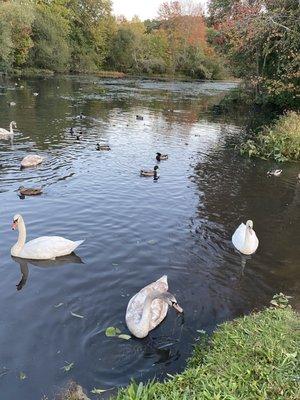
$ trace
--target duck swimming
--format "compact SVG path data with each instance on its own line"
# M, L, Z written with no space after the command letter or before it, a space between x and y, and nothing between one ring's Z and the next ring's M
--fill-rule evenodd
M168 287L167 276L165 275L156 281L146 286L130 299L127 307L125 320L128 328L133 335L138 338L143 338L147 336L149 332L158 326L163 321L167 314L169 306L173 307L178 313L183 313L183 309L178 304L174 295L168 292Z
M140 176L149 177L153 177L157 179L158 177L158 171L156 171L160 168L158 166L154 166L153 170L141 170L140 172Z
M168 158L168 155L166 154L162 154L158 152L156 154L156 160L160 162L160 161L165 160L169 159Z
M40 188L25 188L24 186L20 186L18 190L20 194L20 195L25 196L30 196L39 195L43 193L42 189Z
M97 151L110 151L111 149L109 145L105 144L99 145L101 144L97 143L96 148Z

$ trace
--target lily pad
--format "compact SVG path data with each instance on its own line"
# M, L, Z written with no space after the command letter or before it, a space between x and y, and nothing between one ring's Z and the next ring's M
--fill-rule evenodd
M117 336L122 339L127 340L131 339L131 336L126 334L121 334Z
M24 380L28 377L27 376L22 370L19 375L20 380Z
M121 334L121 332L118 328L112 327L108 327L105 332L106 336L109 337L113 337L117 335Z
M66 361L66 365L61 368L62 370L63 368L64 372L68 372L74 367L74 363L73 362L71 363L67 363Z

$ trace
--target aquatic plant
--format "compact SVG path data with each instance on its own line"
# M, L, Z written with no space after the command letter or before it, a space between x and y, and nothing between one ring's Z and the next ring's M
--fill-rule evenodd
M260 133L252 139L249 139L239 147L241 154L250 157L258 157L264 159L272 159L277 162L292 161L300 161L300 112L290 111L279 118L274 124L269 127L264 127Z

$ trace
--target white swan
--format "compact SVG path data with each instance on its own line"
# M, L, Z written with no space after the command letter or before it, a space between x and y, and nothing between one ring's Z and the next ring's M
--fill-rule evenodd
M0 128L0 139L13 139L14 133L13 128L17 128L16 122L14 121L13 120L10 124L9 129L10 129L9 131L3 128Z
M77 241L73 241L57 236L46 236L37 238L26 243L26 229L24 221L21 215L15 215L13 219L12 230L19 229L19 235L17 243L11 248L11 255L16 257L35 260L45 260L54 259L57 257L68 255L72 253L78 246L84 242L84 240Z
M280 176L282 172L282 169L276 169L274 170L269 170L267 173L268 176Z
M232 237L232 242L236 249L242 253L243 254L248 255L252 254L257 250L259 243L258 239L254 230L253 229L253 223L251 220L247 220L246 225L242 222L238 228L237 228Z
M168 309L168 305L174 307L177 311L181 313L183 312L182 308L178 305L177 301L173 295L167 291L168 287L167 276L165 275L159 279L143 288L134 296L129 301L126 312L126 324L131 333L138 338L143 338L147 336L149 332L159 325L166 316Z
M29 156L25 156L21 162L21 168L32 167L36 166L42 163L44 159L44 158L38 155L27 155Z

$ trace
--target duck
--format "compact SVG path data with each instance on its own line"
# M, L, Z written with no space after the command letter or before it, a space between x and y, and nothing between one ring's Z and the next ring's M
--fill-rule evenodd
M101 144L97 143L96 148L97 151L110 151L111 149L109 145L105 144L99 145Z
M8 102L8 104L11 108L12 107L16 106L16 102L10 101L12 102Z
M144 118L144 117L140 115L136 115L136 119L139 120L143 120Z
M155 328L163 321L167 314L169 306L173 307L178 313L183 313L183 309L178 304L175 296L168 291L168 285L167 276L165 275L156 281L146 286L142 289L130 299L126 310L126 314L125 318L128 329L136 338L145 338L149 333L149 332Z
M56 236L49 236L39 237L26 243L26 229L24 219L20 214L17 214L13 217L12 230L19 230L18 242L11 248L11 256L34 260L48 260L71 254L76 248L84 242L84 240L72 241L62 237Z
M276 177L281 175L282 171L282 169L276 169L274 170L269 170L267 173L268 176L276 176Z
M259 241L253 228L253 221L251 220L247 220L246 225L243 223L241 223L234 233L232 237L232 242L235 248L241 253L246 255L250 255L254 253L257 249L259 244Z
M40 94L38 92L34 92L33 95L34 96L36 97Z
M0 128L0 139L10 139L12 140L14 136L14 131L12 130L17 128L17 125L15 121L11 121L9 127L9 131L3 128Z
M25 188L24 186L20 186L18 190L21 196L30 196L39 195L43 193L42 188Z
M158 171L156 171L160 168L156 165L157 166L154 166L153 170L141 170L140 172L140 176L149 177L153 177L157 178L158 176Z
M160 162L160 161L165 160L169 159L168 158L168 155L166 154L162 154L158 152L156 154L156 160Z
M76 119L80 119L81 120L85 118L86 118L86 115L85 117L81 111L80 114L75 117Z
M42 163L44 159L44 158L38 155L27 155L29 156L25 156L21 162L21 169L28 167L33 167L38 165Z

